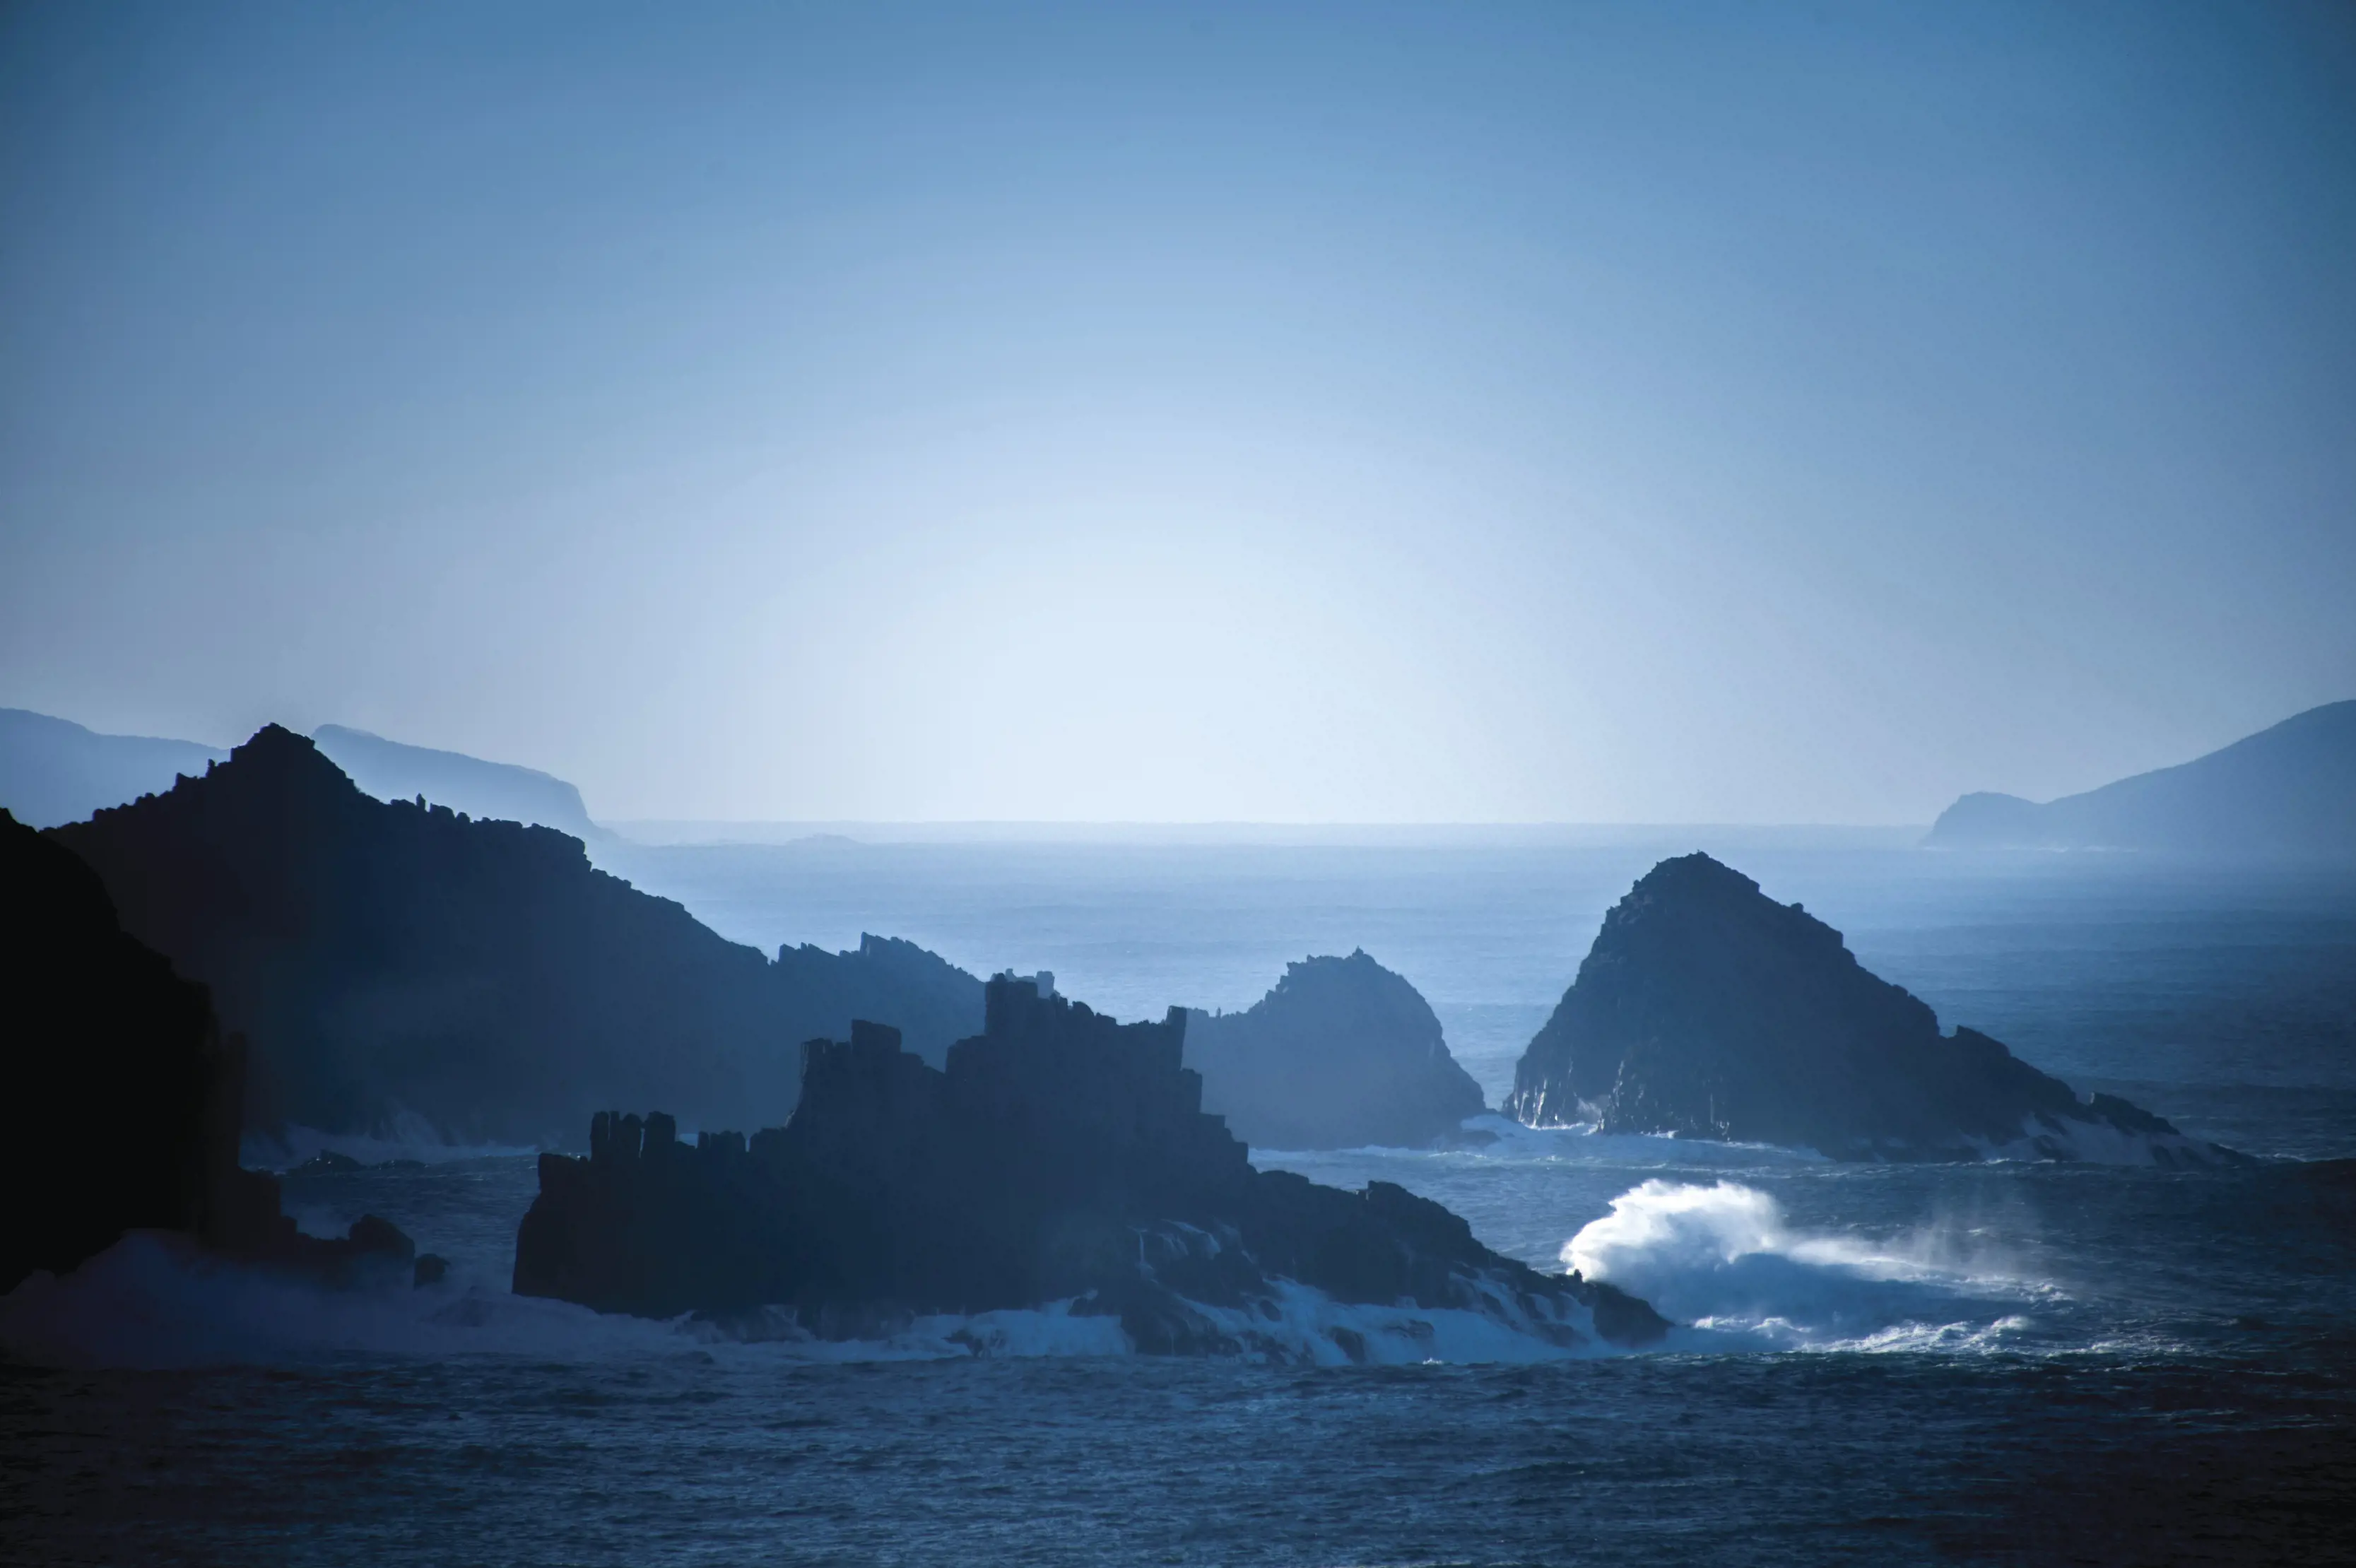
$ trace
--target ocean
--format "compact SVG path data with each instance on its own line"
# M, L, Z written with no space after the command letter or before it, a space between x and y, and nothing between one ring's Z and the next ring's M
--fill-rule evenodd
M1059 990L1121 1018L1250 1004L1295 958L1362 947L1419 987L1494 1105L1613 901L1661 855L1703 847L1841 930L1865 965L2078 1086L2118 1092L2258 1164L2188 1172L2098 1165L1845 1166L1777 1148L1511 1128L1479 1149L1254 1153L1328 1183L1396 1180L1462 1213L1489 1245L1544 1267L1578 1265L1648 1297L1683 1327L1657 1351L1567 1358L1495 1335L1375 1336L1374 1365L1347 1364L1313 1331L1287 1358L1176 1361L1118 1354L1098 1321L1012 1313L982 1324L925 1319L868 1344L819 1344L782 1329L615 1318L507 1294L515 1225L533 1192L532 1152L340 1140L358 1157L416 1164L288 1179L288 1208L321 1233L375 1211L454 1262L451 1281L427 1291L333 1296L200 1264L136 1237L66 1281L34 1280L0 1306L0 1555L16 1562L1546 1563L2282 1563L2356 1561L2356 876L2328 867L2234 868L2117 856L1944 856L1871 837L1702 832L1599 843L1492 834L1328 841L809 842L600 847L599 862L744 942L851 946L862 930L910 938L976 972L1054 970Z

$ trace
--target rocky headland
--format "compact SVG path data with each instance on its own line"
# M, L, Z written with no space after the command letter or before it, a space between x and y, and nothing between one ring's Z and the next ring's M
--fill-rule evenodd
M2115 781L2096 789L2043 803L1990 791L1965 795L1940 816L1924 842L1940 848L2040 848L2158 851L2238 859L2356 858L2356 699L2318 707L2189 763Z
M861 1022L848 1042L810 1041L799 1105L783 1127L679 1139L672 1116L598 1115L588 1157L542 1156L540 1193L519 1231L514 1289L631 1314L785 1312L802 1331L834 1337L874 1335L916 1317L1032 1308L1114 1318L1140 1351L1299 1354L1302 1296L1378 1308L1429 1337L1431 1315L1467 1314L1559 1347L1652 1342L1667 1326L1641 1301L1573 1275L1545 1275L1484 1248L1450 1211L1383 1182L1349 1193L1285 1172L1258 1172L1220 1119L1201 1110L1202 1079L1181 1064L1186 1018L1124 1025L1012 977L990 982L983 1033L955 1044L939 1070L902 1049L895 1030ZM1366 1329L1329 1324L1325 1342L1354 1360L1367 1357Z
M72 854L0 810L0 987L8 1013L0 1055L24 1115L0 1144L0 1295L37 1269L64 1275L134 1230L166 1232L211 1253L341 1283L389 1274L423 1282L439 1275L440 1259L418 1256L410 1239L383 1219L366 1214L341 1239L305 1236L282 1211L277 1179L238 1166L245 1042L220 1030L205 987L178 976L168 960L123 933L100 880Z
M609 1103L665 1103L707 1125L744 1115L782 1115L795 1103L799 1040L844 1031L853 1013L901 1025L938 1051L980 1023L980 982L908 944L869 943L851 955L791 948L776 961L710 932L677 903L649 896L592 866L580 841L549 828L481 819L419 801L380 801L360 791L309 740L270 725L199 777L50 833L101 877L129 932L209 989L224 1027L251 1040L250 1123L360 1133L423 1123L453 1139L563 1146Z
M332 724L320 726L311 735L315 745L365 793L383 800L423 799L483 818L548 827L587 842L613 837L591 820L575 785L538 770L392 741L364 731Z
M1306 1149L1376 1146L1420 1147L1456 1133L1464 1119L1486 1110L1482 1091L1449 1051L1438 1018L1410 983L1359 950L1346 957L1315 956L1290 965L1274 987L1248 1009L1232 1014L1193 1011L1188 1015L1184 1061L1203 1076L1205 1109L1223 1116L1238 1137L1263 1148Z
M1603 1132L1657 1134L1810 1147L1837 1159L1959 1160L2006 1157L2206 1165L2242 1157L2179 1133L2167 1122L2114 1095L2082 1100L2066 1083L2016 1059L2003 1044L1969 1028L1944 1035L1931 1007L1861 967L1836 929L1765 896L1753 880L1701 853L1661 861L1611 910L1572 986L1521 1059L1506 1113L1535 1126L1591 1123Z

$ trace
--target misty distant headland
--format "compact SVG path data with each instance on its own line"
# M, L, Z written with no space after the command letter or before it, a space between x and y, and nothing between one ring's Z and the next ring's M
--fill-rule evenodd
M1965 795L1940 816L1923 842L1940 848L2010 848L2169 851L2219 856L2356 856L2356 699L2318 707L2190 762L2120 780L2091 791L2040 804L1994 792Z

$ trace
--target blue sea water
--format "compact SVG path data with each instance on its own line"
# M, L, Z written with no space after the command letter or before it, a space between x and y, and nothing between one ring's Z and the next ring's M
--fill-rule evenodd
M1419 987L1494 1104L1612 902L1661 852L1704 846L1841 929L1865 964L2082 1087L2112 1087L2262 1163L2220 1172L2093 1166L1853 1167L1771 1148L1510 1128L1481 1148L1255 1154L1343 1186L1391 1179L1455 1208L1491 1245L1545 1267L1575 1263L1652 1298L1683 1326L1661 1351L1558 1360L1488 1349L1384 1366L1137 1359L1050 1319L998 1325L999 1355L972 1358L935 1323L860 1347L612 1317L506 1294L514 1226L534 1186L529 1152L411 1148L422 1166L289 1179L288 1205L322 1232L373 1210L455 1261L450 1282L424 1292L337 1296L201 1265L136 1238L66 1281L35 1280L0 1307L0 1552L10 1561L253 1563L990 1562L1244 1563L2350 1562L2356 1545L2356 1179L2334 1161L2356 1157L2356 879L2327 868L2242 869L2087 856L1954 857L1886 847L1711 841L1694 844L817 843L600 850L609 867L744 942L851 944L862 930L908 936L975 970L1052 968L1060 989L1122 1017L1250 1003L1292 958L1362 946Z

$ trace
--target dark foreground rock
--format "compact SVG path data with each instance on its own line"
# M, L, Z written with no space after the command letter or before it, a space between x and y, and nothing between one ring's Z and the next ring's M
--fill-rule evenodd
M247 1117L257 1127L384 1133L415 1116L455 1141L561 1146L603 1104L661 1103L710 1125L723 1114L782 1116L794 1104L799 1040L843 1031L855 1015L903 1025L939 1051L980 1024L980 981L910 944L870 940L851 955L789 948L776 963L701 926L680 904L649 896L590 865L581 842L552 830L366 795L307 740L271 725L200 777L51 833L100 873L128 931L209 987L225 1027L252 1041Z
M1811 1147L1837 1159L1945 1160L2014 1157L2206 1165L2242 1157L2182 1135L2162 1119L2112 1095L2082 1100L2063 1083L2016 1059L2002 1043L1967 1028L1944 1036L1928 1005L1862 968L1832 927L1764 896L1755 882L1703 854L1662 861L1611 911L1574 983L1520 1061L1506 1113L1536 1126L1592 1122L1603 1132L1664 1134Z
M1347 957L1318 956L1290 965L1275 987L1248 1010L1233 1014L1189 1013L1185 1042L1186 1061L1203 1075L1205 1109L1224 1116L1237 1136L1260 1148L1307 1149L1376 1146L1420 1147L1457 1133L1463 1120L1486 1109L1482 1092L1447 1049L1437 1016L1408 981L1359 950Z
M1200 1107L1201 1078L1180 1065L1185 1019L1124 1025L1003 976L990 984L984 1033L951 1047L944 1072L901 1050L896 1030L861 1023L847 1043L809 1043L800 1104L786 1126L680 1141L669 1115L598 1115L588 1158L542 1156L540 1193L519 1232L514 1289L649 1317L782 1307L808 1331L841 1336L871 1334L920 1315L976 1313L1072 1301L1074 1313L1115 1316L1136 1348L1156 1353L1251 1349L1303 1286L1338 1302L1476 1314L1559 1345L1650 1342L1667 1327L1642 1302L1574 1275L1546 1275L1482 1247L1460 1217L1387 1183L1351 1193L1249 1167L1246 1147ZM1350 1329L1332 1338L1356 1360Z
M303 1236L282 1210L276 1179L238 1168L244 1049L241 1037L222 1036L205 987L179 976L166 959L123 933L100 880L75 855L0 812L0 1063L23 1114L0 1143L0 1294L37 1269L65 1275L134 1229L181 1233L215 1253L337 1281L413 1271L417 1259L412 1243L387 1221L366 1215L340 1240Z

